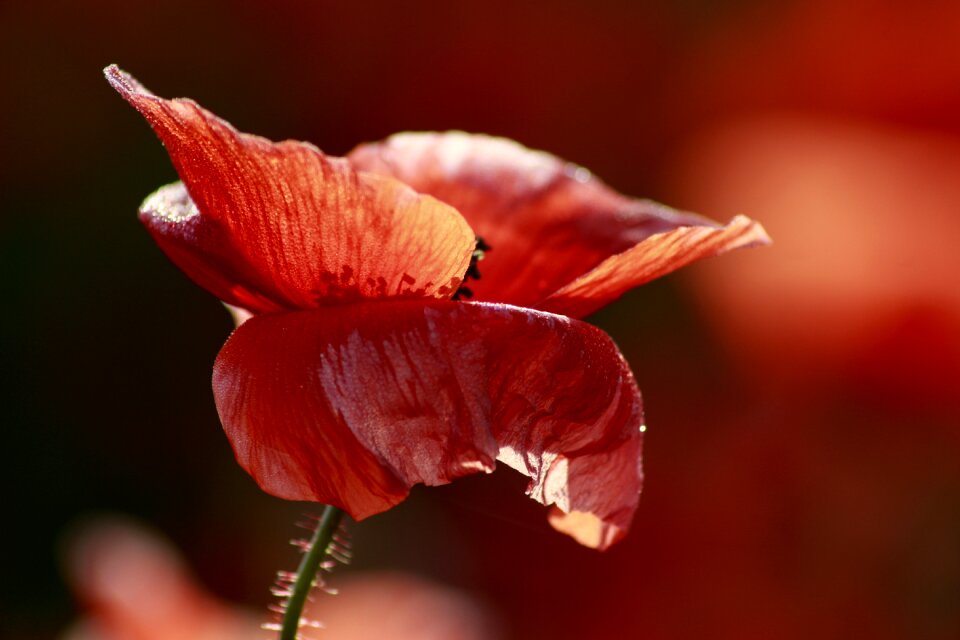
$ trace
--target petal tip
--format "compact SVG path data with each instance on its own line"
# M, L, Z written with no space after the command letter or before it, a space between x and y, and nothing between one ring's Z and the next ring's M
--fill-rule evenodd
M104 75L112 87L125 98L129 99L133 94L152 95L149 91L144 88L133 76L123 71L115 64L111 64L104 69Z
M743 237L744 241L744 247L763 246L772 244L774 242L761 223L752 219L747 216L742 214L738 214L726 225L731 228L742 227L745 231Z
M104 68L103 71L104 75L107 79L112 84L116 81L123 76L123 72L119 68L117 64L113 63Z
M154 109L153 105L160 102L159 98L129 74L120 69L116 64L112 64L104 69L104 74L113 89L125 100L145 117L155 127L154 117L151 113Z
M577 511L565 512L556 507L552 507L548 515L549 524L556 530L568 535L582 545L600 551L604 551L624 537L626 532L619 527L604 521L592 513Z

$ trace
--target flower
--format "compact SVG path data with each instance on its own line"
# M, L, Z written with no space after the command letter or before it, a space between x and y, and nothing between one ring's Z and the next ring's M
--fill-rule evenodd
M195 281L222 300L254 314L228 338L215 362L213 384L217 410L239 462L266 491L280 497L334 504L360 520L401 502L414 484L439 485L478 471L492 472L497 460L529 476L528 495L553 508L550 524L586 545L603 549L625 535L637 505L641 484L642 406L629 366L607 334L577 319L610 302L629 289L703 257L768 241L762 226L740 215L724 227L701 217L618 195L583 169L506 140L460 133L401 134L334 159L305 142L273 142L241 132L188 99L159 99L113 65L104 71L112 86L147 119L164 144L183 182L161 188L144 202L139 215L161 248ZM479 235L492 247L480 280L470 281L474 302L452 301L472 263Z

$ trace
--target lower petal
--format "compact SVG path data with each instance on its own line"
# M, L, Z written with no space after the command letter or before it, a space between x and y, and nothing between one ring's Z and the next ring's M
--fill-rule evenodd
M290 499L313 500L342 506L358 519L383 511L402 500L414 483L437 485L476 471L492 471L497 459L531 477L528 493L543 504L555 504L562 512L590 514L596 524L596 536L573 535L588 546L605 548L627 532L640 492L641 401L631 372L608 335L582 322L532 310L497 304L411 301L356 304L315 311L263 315L250 319L237 329L218 356L213 379L218 411L241 464L269 492Z

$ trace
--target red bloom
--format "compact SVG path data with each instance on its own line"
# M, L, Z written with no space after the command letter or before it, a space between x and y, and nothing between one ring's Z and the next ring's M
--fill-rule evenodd
M360 520L402 501L416 482L435 486L477 471L491 471L498 460L531 477L528 495L555 508L550 522L584 544L603 549L624 535L630 524L641 488L641 399L628 366L607 334L578 320L631 288L703 257L768 240L760 225L740 216L724 227L701 217L618 195L582 169L502 139L462 134L404 134L354 150L347 158L331 158L305 142L272 142L240 132L189 100L159 99L113 66L107 80L146 118L163 141L183 182L164 187L144 201L140 216L162 249L194 280L222 300L255 314L234 332L216 359L213 383L218 412L240 463L266 491L281 497L334 504ZM453 301L476 248L475 232L493 247L481 280L469 282L477 302Z

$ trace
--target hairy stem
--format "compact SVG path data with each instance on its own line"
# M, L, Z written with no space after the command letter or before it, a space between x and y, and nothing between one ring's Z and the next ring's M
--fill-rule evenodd
M310 592L314 585L317 573L322 561L327 553L344 513L341 509L327 504L308 548L297 569L297 577L291 589L290 596L286 603L279 640L296 640L305 603Z

